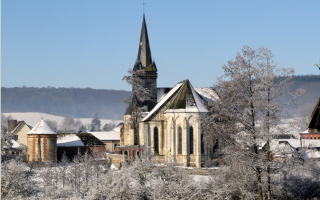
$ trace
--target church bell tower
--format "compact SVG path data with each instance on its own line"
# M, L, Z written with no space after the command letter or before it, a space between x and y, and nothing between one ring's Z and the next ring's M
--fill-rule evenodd
M145 19L145 15L143 15L143 21L142 25L141 32L139 47L137 59L132 70L135 71L142 69L146 72L146 75L139 78L144 79L144 88L145 88L149 91L150 97L151 99L148 101L143 103L143 104L148 106L148 111L150 111L154 108L157 103L157 68L155 63L152 59L150 46L148 36L146 23Z

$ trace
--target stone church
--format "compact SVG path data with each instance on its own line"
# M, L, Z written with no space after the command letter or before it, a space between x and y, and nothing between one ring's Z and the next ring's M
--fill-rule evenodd
M137 157L139 153L138 142L142 152L144 147L150 146L158 161L175 162L179 165L184 166L200 167L204 165L206 161L210 160L213 154L212 148L205 147L203 140L203 136L201 132L201 120L206 116L209 111L205 105L206 101L203 96L197 93L188 79L179 82L172 88L157 88L157 68L155 63L152 59L145 18L143 15L143 20L139 45L138 56L133 68L134 71L141 69L145 70L146 74L142 79L144 79L144 86L149 91L151 99L147 102L143 102L144 105L148 105L148 111L139 123L139 133L131 126L129 121L130 117L131 107L129 107L124 116L124 124L121 130L121 135L120 146L116 147L115 154L127 155L127 159L133 159ZM115 157L115 162L122 162Z

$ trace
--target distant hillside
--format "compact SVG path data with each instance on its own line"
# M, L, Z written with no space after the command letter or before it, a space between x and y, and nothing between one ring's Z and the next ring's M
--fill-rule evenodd
M1 113L18 112L38 112L61 116L65 116L67 114L74 117L81 118L91 118L93 114L98 113L100 118L111 119L122 119L125 111L125 105L123 100L129 96L130 92L126 91L114 90L92 89L88 88L83 89L77 88L52 88L54 87L42 88L24 87L6 88L2 87L1 90L2 93L1 98Z
M77 88L51 88L53 87L43 88L24 87L6 88L2 87L1 90L2 94L1 99L1 108L3 113L22 112L38 112L61 116L69 115L78 118L91 118L93 114L98 113L100 118L109 119L122 120L125 107L123 100L129 96L130 92L126 91L114 90L93 89L87 88L83 89ZM313 108L320 95L320 75L306 75L304 76L294 76L294 80L293 85L287 86L286 91L293 91L300 88L305 90L304 96L297 99L298 107L291 112L304 115L309 115L310 110Z
M290 85L286 87L286 92L294 91L297 89L301 88L305 90L305 91L302 97L298 97L296 100L297 105L296 108L292 109L291 110L293 114L297 114L303 116L310 116L312 111L315 106L316 103L320 96L320 75L305 75L301 76L294 76L293 79L293 85Z

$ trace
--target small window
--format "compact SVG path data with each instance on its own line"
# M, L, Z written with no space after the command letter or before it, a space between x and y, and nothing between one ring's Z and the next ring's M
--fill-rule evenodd
M116 149L117 145L118 144L114 144L114 149Z
M320 140L320 137L318 137L318 140Z

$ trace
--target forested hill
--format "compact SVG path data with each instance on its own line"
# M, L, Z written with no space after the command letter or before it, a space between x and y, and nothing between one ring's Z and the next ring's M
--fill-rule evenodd
M296 100L297 104L297 107L291 110L293 114L297 114L303 116L310 116L313 109L314 109L315 105L318 100L320 96L320 75L301 75L303 76L294 76L293 79L293 85L290 85L286 87L286 92L294 91L297 89L301 88L305 91L302 97L298 97ZM320 70L319 73L320 74Z
M125 105L123 100L129 96L130 92L118 90L95 89L87 88L83 89L77 88L54 88L52 87L42 88L24 87L6 88L2 87L1 90L2 93L1 98L1 112L5 113L8 112L41 112L60 116L64 116L67 114L73 117L80 118L91 118L93 114L98 113L100 118L109 119L123 119L123 114L125 111Z
M88 88L83 89L77 88L51 88L53 87L43 88L24 87L6 88L1 87L1 108L3 113L10 112L39 112L62 116L69 115L78 118L91 118L93 114L98 113L100 118L111 119L123 119L123 115L125 111L125 105L123 100L129 96L130 92L126 91L114 90L92 89ZM309 115L309 110L313 109L316 102L320 96L320 75L307 75L303 76L294 76L294 84L287 87L286 90L291 91L301 88L305 90L304 96L297 99L297 108L292 112Z

